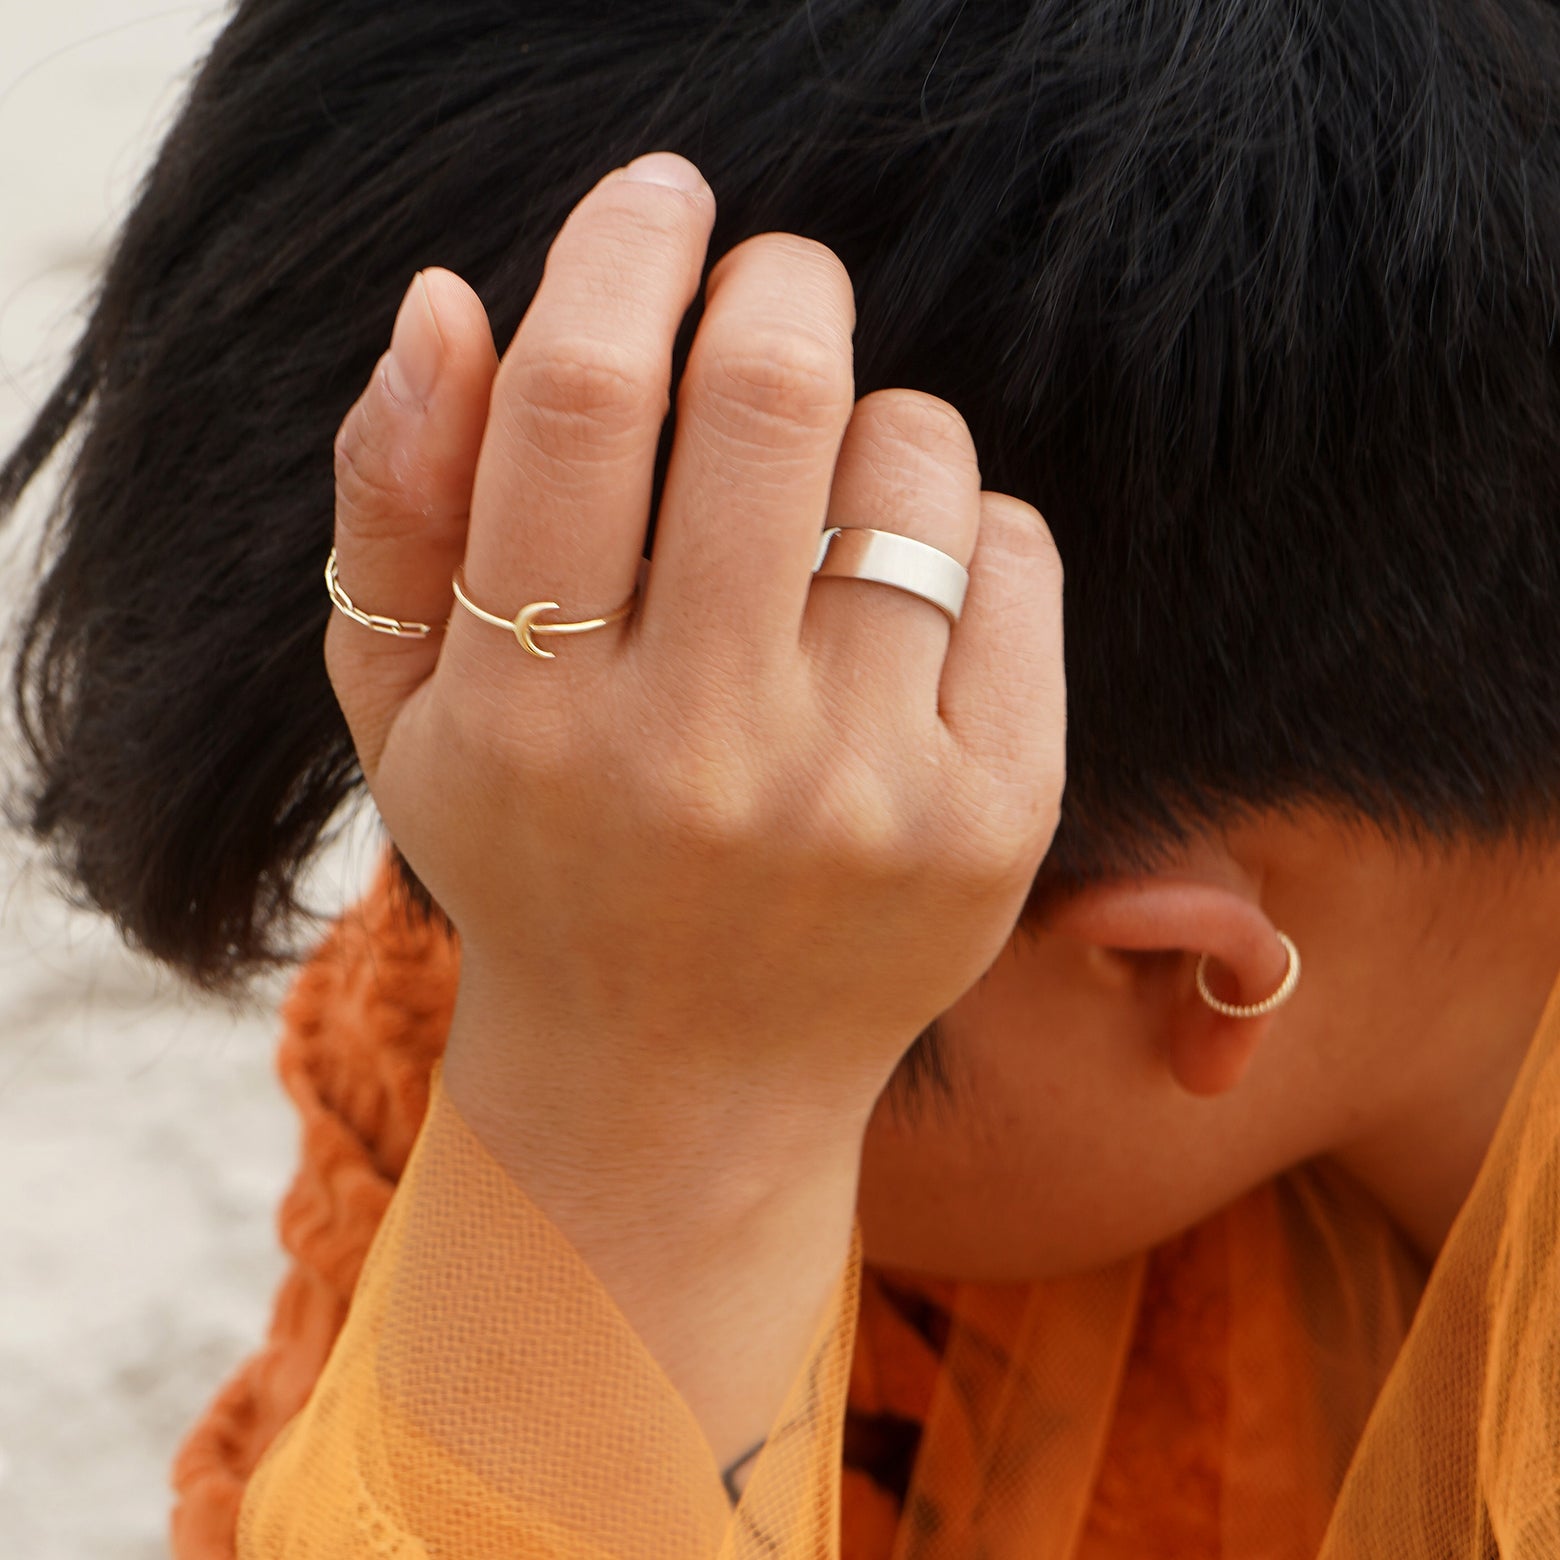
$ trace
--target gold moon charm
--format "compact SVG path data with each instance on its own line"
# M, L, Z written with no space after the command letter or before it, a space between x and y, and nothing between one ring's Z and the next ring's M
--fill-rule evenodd
M555 654L542 649L533 641L532 626L538 614L559 608L557 602L536 602L523 607L513 621L513 629L522 648L538 658L555 659Z

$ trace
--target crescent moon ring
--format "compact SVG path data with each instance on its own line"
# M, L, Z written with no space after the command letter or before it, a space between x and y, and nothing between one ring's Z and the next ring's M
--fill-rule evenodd
M536 602L523 607L513 621L513 630L522 648L538 658L555 659L556 655L538 647L532 636L532 627L538 615L551 610L558 610L559 604L555 602Z

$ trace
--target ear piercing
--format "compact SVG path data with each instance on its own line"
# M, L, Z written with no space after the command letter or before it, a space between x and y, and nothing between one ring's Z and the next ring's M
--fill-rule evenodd
M1201 956L1196 967L1196 984L1199 995L1210 1008L1228 1017L1239 1019L1247 1019L1263 1016L1276 1010L1289 1000L1298 984L1301 971L1300 955L1294 942L1281 930L1277 934L1288 955L1288 966L1281 984L1269 997L1251 1005L1237 1005L1224 1002L1213 995L1207 984L1206 971L1209 956L1206 952Z

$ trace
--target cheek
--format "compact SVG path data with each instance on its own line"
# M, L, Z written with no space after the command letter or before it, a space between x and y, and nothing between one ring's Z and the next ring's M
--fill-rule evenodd
M1165 1239L1233 1196L1235 1168L1208 1150L1209 1107L1177 1090L1148 1038L1149 1026L1118 984L1091 979L1092 957L1073 944L1042 944L1006 950L983 983L969 991L942 1020L953 1095L946 1100L928 1089L911 1105L885 1094L870 1123L864 1147L860 1207L865 1256L877 1264L977 1282L1019 1282L1096 1268Z

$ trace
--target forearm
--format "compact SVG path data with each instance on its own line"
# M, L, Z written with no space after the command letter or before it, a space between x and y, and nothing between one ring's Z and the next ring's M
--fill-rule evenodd
M451 1101L483 1144L579 1252L691 1409L724 1470L767 1435L802 1364L849 1254L864 1119L783 1110L754 1094L749 1079L680 1076L645 1046L646 1065L631 1075L621 1063L592 1073L585 1048L537 1031L491 988L474 980L461 984L444 1064L444 1085Z
M635 1253L614 1270L637 1283L632 1322L576 1246L472 1127L435 1069L426 1119L365 1261L343 1329L312 1395L249 1480L240 1520L238 1560L290 1560L305 1552L364 1558L389 1551L457 1555L463 1560L592 1560L630 1552L641 1560L713 1560L737 1551L758 1523L778 1560L804 1560L835 1552L842 1427L856 1317L856 1250L848 1244L844 1268L824 1275L818 1314L789 1327L794 1317L763 1283L789 1284L795 1271L781 1258L768 1270L710 1261L718 1227L690 1219L654 1230L667 1199L647 1193L653 1178L598 1177L595 1204L614 1213L577 1226L612 1229L620 1238L597 1243L602 1254ZM749 1469L742 1514L734 1521L721 1469L773 1429L778 1446ZM776 1209L789 1206L807 1250L803 1203L773 1196L754 1203L754 1226L777 1231ZM458 1046L456 1072L486 1090L476 1116L515 1121ZM712 1404L736 1404L733 1418L757 1427L741 1449L708 1418ZM635 1324L654 1329L669 1317L659 1348L684 1350L674 1382ZM749 1273L759 1320L742 1317L739 1287ZM623 1169L621 1146L602 1136L603 1163ZM768 1380L780 1381L773 1408L760 1405ZM550 1186L566 1159L553 1139ZM645 1297L670 1295L651 1320ZM793 1362L781 1359L792 1337L801 1339ZM691 1343L702 1326L709 1349Z

